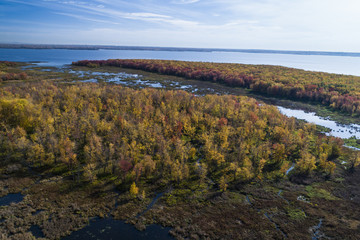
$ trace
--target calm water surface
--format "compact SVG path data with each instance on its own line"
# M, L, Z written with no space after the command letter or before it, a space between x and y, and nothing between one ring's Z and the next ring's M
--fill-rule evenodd
M99 218L95 218L90 221L89 225L82 229L78 231L72 233L68 236L61 239L64 240L90 240L94 239L96 240L100 239L113 240L150 240L172 240L175 239L168 234L170 228L164 228L158 225L148 225L145 231L138 231L132 224L127 224L123 221L117 220L110 218L101 219Z
M65 64L71 64L72 61L85 60L123 59L160 59L175 60L194 61L217 62L233 63L254 64L278 65L296 68L314 71L320 71L334 73L347 74L360 76L360 57L336 56L298 55L285 54L261 53L222 52L209 52L163 51L118 50L76 50L54 49L0 49L0 60L28 62L33 61L39 61L41 66L61 66Z
M24 197L24 195L20 193L16 193L14 194L9 194L5 196L0 198L0 206L4 206L9 205L12 203L18 203L22 201Z

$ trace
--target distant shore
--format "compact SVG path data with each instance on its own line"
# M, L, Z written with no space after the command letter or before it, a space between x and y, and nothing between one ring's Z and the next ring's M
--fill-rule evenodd
M303 55L343 56L352 57L360 57L360 53L354 52L339 52L317 51L304 51L282 50L253 49L236 49L214 48L191 48L169 47L163 47L141 46L126 46L104 45L71 45L49 44L12 44L0 43L0 48L19 49L58 49L81 50L132 50L155 51L178 51L182 52L186 51L197 52L232 52L251 53L274 54L280 54Z

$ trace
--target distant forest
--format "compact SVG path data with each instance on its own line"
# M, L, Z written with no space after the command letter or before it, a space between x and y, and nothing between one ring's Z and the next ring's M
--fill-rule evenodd
M360 94L357 89L360 89L360 77L354 76L308 71L278 66L217 63L197 62L193 62L166 60L133 60L113 59L111 60L89 61L87 60L74 62L73 65L90 67L109 66L137 69L163 74L177 76L186 78L219 83L230 86L246 88L258 93L295 100L315 102L332 108L336 110L359 116L360 114Z
M81 50L101 50L99 49L108 50L133 50L156 51L180 51L203 52L235 52L252 53L275 54L281 54L304 55L314 55L337 56L360 57L360 53L352 52L336 52L314 51L299 51L279 50L257 49L236 49L214 48L191 48L169 47L143 46L125 46L103 45L71 45L49 44L12 44L0 43L0 48L21 49L58 49Z

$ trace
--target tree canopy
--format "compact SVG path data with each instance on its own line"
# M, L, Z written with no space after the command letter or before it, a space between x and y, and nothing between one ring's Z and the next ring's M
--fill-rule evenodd
M314 171L332 173L335 167L332 160L338 156L342 143L339 139L318 134L314 125L296 122L294 118L289 118L283 115L274 107L258 103L255 99L239 96L226 96L208 95L201 97L182 91L171 91L151 89L136 90L114 85L86 84L71 85L39 82L5 87L0 90L0 145L2 162L16 161L33 166L56 168L62 167L74 175L74 180L95 181L98 176L105 174L116 176L128 190L131 184L143 180L178 184L196 175L200 183L208 176L215 180L224 190L233 183L247 181L255 178L266 179L282 178L289 167L295 162L298 173L308 174Z

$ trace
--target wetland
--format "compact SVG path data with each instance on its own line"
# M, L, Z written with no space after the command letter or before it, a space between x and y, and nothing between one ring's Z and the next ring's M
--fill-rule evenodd
M80 130L85 126L77 125L66 130L71 133L69 142L46 137L52 130L33 130L33 126L39 127L47 124L31 125L26 122L21 122L25 132L8 122L2 123L2 148L13 149L2 152L0 187L0 239L116 239L120 236L124 239L341 239L356 239L360 232L360 218L357 213L360 208L360 170L356 168L356 151L340 146L344 143L324 139L328 135L345 139L351 138L352 146L357 144L359 122L357 118L335 112L324 106L259 95L245 89L224 86L220 84L150 73L144 71L110 67L92 69L78 66L53 67L23 66L11 70L17 73L25 71L29 77L25 80L9 80L2 83L2 98L8 100L16 97L29 98L34 106L25 104L37 116L36 102L40 99L58 99L55 88L64 89L64 94L71 93L85 96L91 92L103 92L112 95L115 90L125 99L137 95L154 99L159 95L171 99L174 93L178 99L202 99L209 95L215 97L217 102L226 101L220 98L224 95L255 97L249 102L241 97L239 103L258 111L263 107L269 112L278 110L294 120L286 120L276 115L272 116L286 122L294 138L299 134L298 127L306 129L311 154L315 154L316 142L325 150L331 152L328 158L336 167L331 174L320 168L321 163L316 163L317 169L305 176L300 170L300 162L290 162L295 156L288 152L284 153L285 161L277 162L272 158L262 174L247 176L237 175L233 165L222 163L220 154L231 157L232 152L222 152L219 146L223 143L219 134L214 137L216 145L207 150L206 140L189 134L181 136L175 131L180 127L174 124L170 140L174 143L170 149L180 148L169 153L178 163L160 169L160 162L155 166L163 171L161 177L151 172L153 162L167 156L161 154L154 159L149 158L145 151L154 151L162 154L157 145L133 132L125 125L132 120L125 115L130 113L130 108L116 118L115 125L141 143L141 148L127 139L129 155L123 155L122 150L114 151L118 159L112 160L110 144L99 145L99 140L113 142L110 120L93 125L96 118L95 112L89 123L103 140L96 137L84 135ZM75 111L67 112L66 108L71 108L73 98L62 99L57 103L65 119L47 116L49 125L54 120L59 126L71 122L71 114L79 114L79 119L89 114L79 106L86 103L75 100ZM101 107L97 101L85 106L90 109L98 108L102 119L114 119L108 110L114 103L107 99L106 107ZM59 147L64 146L65 152L54 153L60 163L51 163L49 142ZM63 155L87 145L90 153L80 152L78 163L71 163L74 155ZM230 121L219 118L213 128L204 121L204 127L216 132ZM102 154L118 165L93 162L93 158L101 158ZM144 112L151 111L146 99L140 103ZM132 192L129 185L135 181L139 191ZM51 112L52 106L42 102L42 109ZM271 146L272 154L281 154L280 148ZM248 157L256 151L249 146L241 145L248 150ZM141 125L136 131L146 131L146 122ZM274 145L281 138L275 135L271 140ZM313 123L321 127L304 125L304 121ZM240 172L247 171L246 164L241 166ZM186 167L182 165L180 159L187 159ZM225 173L227 179L223 185L221 178ZM174 177L166 176L167 167ZM217 115L209 110L208 118ZM127 157L132 159L131 167L126 161ZM183 158L179 152L190 152ZM143 163L135 168L135 162L140 162L144 159ZM173 121L164 118L162 124ZM214 169L211 164L218 165L220 170ZM99 94L99 98L102 102L105 95ZM223 113L226 119L231 119L230 115ZM165 95L167 90L171 90L171 95ZM153 135L151 130L144 135ZM249 130L254 134L261 134L253 130ZM78 140L73 146L70 141ZM259 119L264 116L257 112ZM267 129L259 123L259 128ZM125 148L124 143L117 148ZM96 152L98 147L104 152ZM216 154L210 149L218 149ZM27 143L32 148L25 148ZM148 145L151 150L144 150Z

